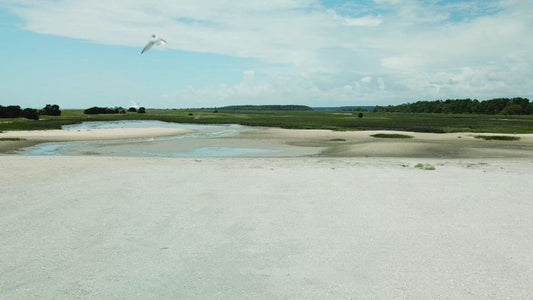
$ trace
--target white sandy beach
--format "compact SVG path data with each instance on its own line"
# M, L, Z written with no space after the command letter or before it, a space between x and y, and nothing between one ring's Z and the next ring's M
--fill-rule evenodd
M32 156L0 155L0 254L0 299L243 299L279 299L414 298L525 299L533 297L533 161L530 135L522 135L519 144L480 141L469 134L437 135L415 134L412 141L386 141L369 138L367 132L343 133L267 129L257 132L223 139L222 143L293 145L284 157L220 158L176 158L89 156ZM447 157L419 156L428 146L448 145ZM367 159L367 153L385 147L396 147L396 157L388 150ZM436 167L433 171L414 168L419 162Z
M43 142L52 141L76 141L99 140L129 139L140 138L158 137L182 135L192 132L189 130L170 128L163 128L156 127L152 128L124 128L102 129L57 130L40 130L18 131L8 131L0 133L0 138L18 138L28 140L34 140Z

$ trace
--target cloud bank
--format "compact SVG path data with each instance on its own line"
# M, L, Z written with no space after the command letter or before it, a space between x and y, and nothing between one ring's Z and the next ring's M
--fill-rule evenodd
M526 0L414 1L383 0L347 1L289 0L254 1L246 0L219 1L215 0L162 0L155 2L136 0L50 0L0 1L1 5L21 18L24 30L38 33L91 41L95 43L136 47L154 32L170 41L166 48L183 51L247 58L257 61L257 66L243 72L241 82L214 82L208 87L195 87L167 92L162 97L171 104L173 100L191 99L200 103L268 103L277 102L333 104L340 105L385 103L467 97L480 99L517 96L529 97L533 96L533 40L529 37L533 29L533 1Z

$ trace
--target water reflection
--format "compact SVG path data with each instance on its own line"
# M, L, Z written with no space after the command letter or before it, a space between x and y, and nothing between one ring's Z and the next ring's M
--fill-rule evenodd
M194 130L194 133L179 136L155 138L141 139L94 141L86 141L43 143L26 149L19 154L26 155L49 155L53 156L72 155L101 155L134 156L177 157L221 157L244 156L260 156L279 151L274 149L240 147L220 138L234 136L244 131L254 130L252 128L239 125L204 125L171 123L159 121L106 121L104 122L86 122L79 124L62 126L64 130L82 130L122 128L148 128L152 127L185 129Z

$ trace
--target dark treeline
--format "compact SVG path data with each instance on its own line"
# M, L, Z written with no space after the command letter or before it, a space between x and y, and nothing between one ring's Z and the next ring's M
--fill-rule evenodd
M354 111L359 112L363 111L364 112L369 112L374 111L375 107L373 106L341 106L339 107L313 107L313 110L316 111L326 112L347 111L352 112Z
M61 115L61 111L58 105L54 104L54 105L47 104L43 109L39 110L31 108L26 108L22 109L20 106L16 105L4 106L0 105L0 118L18 118L20 117L29 119L38 120L40 115L48 115L57 116Z
M112 108L108 107L92 107L84 110L84 114L125 114L126 110L122 107L116 107ZM132 107L127 110L130 112L132 112L145 113L146 111L144 107L140 107L138 110Z
M44 108L39 111L39 114L42 115L59 116L61 115L61 111L58 105L56 104L53 105L47 104Z
M122 114L126 113L126 110L124 108L120 107L108 108L110 107L96 107L96 106L84 110L84 114Z
M235 105L231 106L227 106L218 108L219 111L310 111L314 110L311 107L303 105Z
M524 98L498 98L494 99L480 101L476 99L463 99L427 101L421 101L393 106L375 106L375 112L395 112L418 113L439 113L462 114L496 114L519 115L526 115L533 114L533 103L530 103L528 99Z
M20 106L11 105L9 106L4 106L0 105L0 118L17 118L21 116L21 114L22 110Z

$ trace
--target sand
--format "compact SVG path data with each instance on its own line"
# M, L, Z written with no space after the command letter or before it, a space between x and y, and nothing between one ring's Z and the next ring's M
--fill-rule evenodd
M418 298L524 299L533 297L533 159L530 155L530 136L523 136L519 143L503 142L499 144L475 139L470 134L443 136L419 135L412 141L386 141L369 138L367 133L334 133L270 129L240 137L252 143L294 144L289 153L296 155L297 149L315 149L316 153L295 157L214 158L177 158L89 156L34 156L0 155L0 254L0 299L274 299ZM458 140L474 144L449 157L409 156L408 149L419 143L447 145ZM402 149L396 157L377 155L373 157L358 156L361 146L380 148L385 145ZM430 164L436 168L432 171L415 168L417 163ZM223 141L237 141L239 137L229 137ZM341 137L347 141L330 141Z
M127 128L105 129L70 130L18 131L0 132L0 153L11 153L16 150L44 142L53 142L103 140L137 140L133 143L115 143L93 146L83 145L83 149L72 148L68 155L76 155L87 153L106 156L118 155L126 156L132 147L139 152L151 154L159 152L173 156L177 148L185 153L201 147L252 148L268 150L256 153L252 152L248 156L292 157L309 156L342 157L400 157L423 158L510 158L533 159L533 134L521 134L517 135L503 134L451 133L444 134L391 131L356 131L344 132L325 130L295 130L275 128L249 127L234 136L217 136L212 138L159 141L157 144L145 139L139 143L139 139L190 134L191 130L168 128ZM492 135L518 137L518 141L488 141L475 137L480 135ZM377 133L391 133L407 135L413 137L408 139L387 139L371 137Z
M260 131L252 131L249 135L245 133L232 139L236 140L243 139L277 142L294 146L309 147L316 147L316 155L330 157L400 157L423 158L512 158L533 159L533 134L512 135L508 134L449 133L443 134L394 131L353 131L343 132L324 130L293 130L274 128L266 128ZM475 137L481 135L518 137L519 141L488 141ZM371 137L377 133L400 134L413 137L408 139L399 139L379 138Z
M41 130L19 131L10 131L0 132L0 153L11 152L23 148L46 142L90 141L101 140L114 140L135 139L174 136L189 134L193 132L192 130L179 129L173 128L118 128L116 129L91 129L69 130Z

